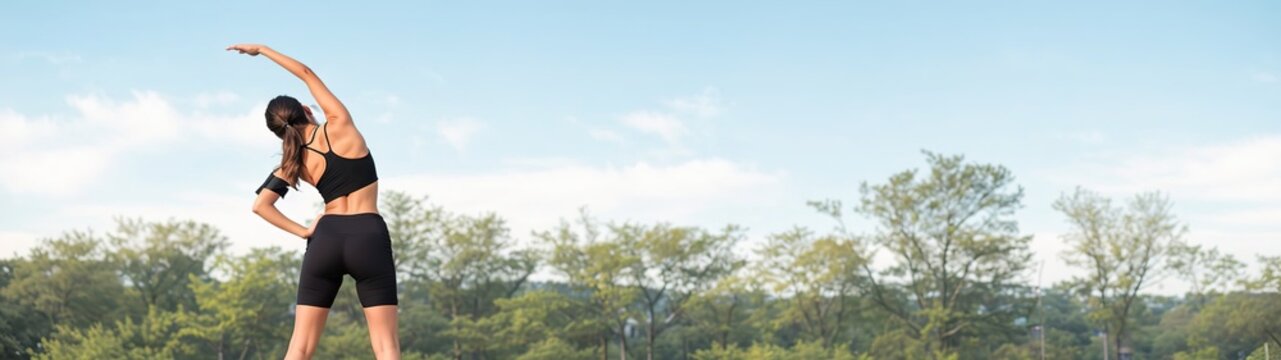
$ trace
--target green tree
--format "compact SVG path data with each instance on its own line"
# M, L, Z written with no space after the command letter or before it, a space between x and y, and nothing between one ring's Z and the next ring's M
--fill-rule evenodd
M111 262L100 245L101 241L88 231L70 231L57 238L45 239L36 247L31 250L25 259L12 263L12 279L0 292L6 299L12 299L21 305L29 306L45 316L50 323L82 328L95 323L112 321L122 314L119 305L125 289L117 277L118 272L115 264Z
M53 331L52 326L48 318L44 316L29 303L23 303L8 297L0 290L0 359L24 359L28 357L26 349L35 348L42 338ZM25 260L19 259L0 259L0 289L7 287L13 277L15 264Z
M42 343L42 351L32 354L34 359L167 359L186 359L199 357L198 349L180 335L183 328L195 325L186 323L187 316L180 310L176 312L161 311L152 306L139 322L127 317L117 321L111 326L95 324L84 329L66 325L59 325L56 332Z
M718 234L694 227L677 227L662 223L651 226L632 224L623 224L612 228L619 240L631 250L635 259L628 283L634 287L639 295L639 305L645 325L647 359L654 360L656 339L664 332L686 321L687 306L696 293L705 291L741 265L732 249L742 237L742 229L735 226L727 226Z
M1078 187L1071 195L1062 195L1052 207L1066 216L1073 229L1063 237L1070 247L1063 255L1069 264L1087 271L1087 276L1075 280L1079 287L1088 297L1092 309L1091 319L1102 324L1111 343L1110 351L1117 358L1122 348L1128 346L1131 321L1142 290L1152 283L1152 279L1168 269L1173 249L1181 245L1186 226L1179 222L1171 211L1172 206L1168 199L1158 193L1141 194L1131 199L1124 208L1112 205L1111 200Z
M556 289L542 288L524 292L515 297L507 299L497 299L496 304L501 310L489 319L489 328L498 330L492 334L492 341L503 342L502 346L516 353L525 352L527 345L542 343L554 338L561 339L561 343L570 344L574 341L585 342L594 341L597 331L594 319L585 318L586 304Z
M855 356L848 351L828 348L816 342L799 342L790 348L769 344L757 343L746 349L736 346L724 348L717 348L701 350L695 353L693 359L700 360L803 360L820 359L843 360L856 360ZM856 359L871 359L867 355Z
M357 360L374 358L367 329L361 319L354 319L348 316L336 316L327 320L322 340L318 343L313 359L338 359Z
M777 294L786 298L785 310L776 327L794 326L800 331L802 339L830 347L843 341L857 304L853 299L863 285L860 270L868 261L856 239L834 235L815 237L812 231L802 228L794 228L789 231L771 235L758 251L760 259L757 269L761 279Z
M117 231L106 235L115 249L109 255L118 265L129 287L137 292L141 308L146 309L154 306L164 310L174 311L179 307L193 308L197 305L189 285L191 278L209 280L206 268L212 256L226 249L229 241L210 225L191 221L144 222L140 219L117 218Z
M1258 260L1261 270L1257 276L1246 278L1241 282L1247 292L1234 292L1217 298L1198 314L1191 325L1192 343L1201 347L1215 345L1226 353L1231 354L1242 351L1249 351L1259 346L1264 342L1271 342L1273 348L1281 351L1281 325L1274 319L1281 319L1281 256L1260 256Z
M573 346L555 337L551 337L533 345L529 351L516 358L518 360L586 360L591 358L590 351L577 349Z
M193 275L189 281L197 300L198 310L189 322L194 325L184 328L180 335L193 337L203 343L208 352L216 354L219 359L235 356L242 359L251 354L259 354L271 357L282 357L289 338L293 317L291 308L294 304L301 259L296 252L284 250L278 247L255 248L241 257L217 256L213 267L229 276L226 281L202 280Z
M747 346L758 340L762 340L762 332L768 331L769 326L760 326L761 323L773 322L772 320L758 321L753 320L769 317L767 307L772 298L762 281L748 273L738 273L717 281L715 286L694 296L689 306L689 317L691 324L686 335L681 338L687 341L691 338L707 337L711 345L723 349L733 346Z
M453 338L455 359L461 359L465 352L483 352L491 348L490 331L482 326L482 320L496 312L495 300L512 297L520 289L536 266L537 259L532 251L509 251L514 245L507 235L508 231L501 219L494 215L490 214L480 217L456 217L444 225L444 233L432 243L432 251L428 252L429 261L437 271L429 272L432 281L431 297L439 310L449 318L452 325L443 334Z
M1221 296L1204 307L1192 321L1188 328L1190 349L1186 353L1203 352L1212 347L1223 354L1247 353L1267 342L1271 342L1273 349L1281 348L1281 326L1277 326L1275 319L1281 318L1281 294L1271 293L1254 293L1238 292Z
M466 355L475 356L496 350L486 318L497 312L495 301L512 297L521 289L537 266L539 259L535 251L517 248L503 219L492 213L470 216L454 214L428 203L426 199L393 192L388 194L383 210L388 214L388 228L393 237L393 250L397 255L399 271L407 276L410 296L426 294L428 303L449 322L439 334L452 339L451 350L455 359L461 359ZM412 297L405 306L415 306Z
M1230 285L1237 281L1245 265L1229 254L1221 253L1217 248L1186 244L1173 244L1170 250L1170 265L1180 277L1191 285L1191 292L1197 306L1205 305L1210 296L1228 290Z
M1022 205L1023 189L1014 185L1014 176L1002 165L966 163L963 156L944 156L926 151L925 155L930 168L928 173L920 174L914 169L893 174L884 184L861 184L861 204L854 209L879 225L870 240L894 258L895 263L877 272L868 261L862 266L873 302L916 334L932 355L940 357L956 352L966 338L1011 333L1013 318L1026 313L1025 302L1012 289L1018 276L1025 271L1030 257L1027 246L1032 236L1021 234L1013 215ZM813 207L837 219L841 233L850 233L843 223L840 202L830 200L810 203ZM901 283L905 293L895 291L895 283Z
M441 225L448 214L443 208L431 204L426 197L415 197L403 192L387 191L380 195L380 212L387 223L397 269L397 281L399 289L399 308L401 328L401 351L416 351L426 353L435 353L453 348L455 342L441 333L449 329L450 320L435 307L435 302L430 300L433 283L434 260L430 257L433 240L443 236L444 229Z
M567 279L567 283L575 294L583 295L571 297L582 304L584 322L579 325L594 330L597 334L599 355L602 360L608 357L608 338L617 337L620 358L625 360L628 352L626 327L632 316L628 310L640 298L637 288L628 284L626 280L635 278L636 265L640 260L626 243L619 241L615 231L602 239L602 231L594 220L582 208L578 222L582 229L577 232L569 222L562 220L559 226L552 230L536 232L535 236L551 247L548 265Z

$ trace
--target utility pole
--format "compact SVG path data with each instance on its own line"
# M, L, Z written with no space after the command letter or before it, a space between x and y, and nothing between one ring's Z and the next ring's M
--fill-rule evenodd
M1107 332L1105 331L1101 333L1103 348L1103 360L1108 360L1109 356L1108 345L1108 341Z
M1047 329L1045 325L1045 316L1043 308L1042 295L1043 290L1042 287L1042 280L1045 261L1042 259L1038 273L1038 279L1036 291L1036 304L1037 310L1040 316L1040 327L1039 331L1040 339L1039 338L1040 343L1039 347L1040 353L1040 360L1045 360L1045 338Z

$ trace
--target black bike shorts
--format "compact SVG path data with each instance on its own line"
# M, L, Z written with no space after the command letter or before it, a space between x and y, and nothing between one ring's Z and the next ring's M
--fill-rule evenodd
M326 214L319 219L312 236L308 239L300 274L296 304L330 308L333 303L342 283L344 275L350 274L356 282L358 296L362 307L398 304L396 274L389 233L384 219L378 213L362 213L358 214Z

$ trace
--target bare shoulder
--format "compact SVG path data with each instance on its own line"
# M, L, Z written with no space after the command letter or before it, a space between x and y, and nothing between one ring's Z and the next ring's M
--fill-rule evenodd
M351 121L345 122L327 122L325 126L328 132L330 140L330 145L334 152L344 157L357 157L364 156L368 151L367 144L363 135Z

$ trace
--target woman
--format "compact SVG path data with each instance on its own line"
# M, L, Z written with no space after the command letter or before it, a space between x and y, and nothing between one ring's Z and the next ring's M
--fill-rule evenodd
M373 349L377 359L399 359L397 324L397 292L395 270L387 226L377 209L377 176L373 160L365 140L354 124L346 108L328 89L318 76L303 64L266 46L253 44L237 44L226 49L253 56L264 55L305 82L324 114L326 123L318 124L309 108L290 96L278 96L268 104L265 115L267 127L283 142L281 163L258 189L253 211L270 223L307 241L298 287L295 325L285 359L309 359L315 350L330 308L342 282L343 275L349 274L356 280L358 295L366 317ZM319 191L325 201L325 210L308 228L282 215L274 203L286 194L290 187L297 189L298 180L306 181Z

